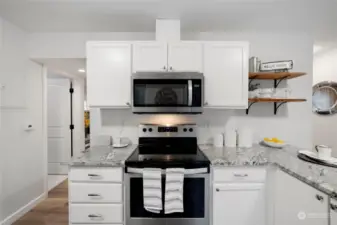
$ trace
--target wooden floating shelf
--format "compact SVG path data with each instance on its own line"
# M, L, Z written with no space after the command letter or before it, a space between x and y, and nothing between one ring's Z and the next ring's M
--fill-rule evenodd
M307 100L305 99L289 99L273 98L249 98L249 102L304 102Z
M275 80L286 79L290 79L306 75L306 73L302 72L263 72L251 73L250 71L249 75L249 79L253 79L270 80Z
M279 108L284 104L291 102L304 102L307 100L305 99L292 99L270 98L249 98L248 101L249 101L249 105L247 109L246 108L246 113L248 116L250 108L253 104L261 102L262 103L274 103L274 115L276 115Z

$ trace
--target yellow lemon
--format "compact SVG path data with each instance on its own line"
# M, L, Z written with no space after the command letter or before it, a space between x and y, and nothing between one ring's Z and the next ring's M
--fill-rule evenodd
M272 139L270 138L266 138L268 137L264 138L264 141L268 142L272 142Z

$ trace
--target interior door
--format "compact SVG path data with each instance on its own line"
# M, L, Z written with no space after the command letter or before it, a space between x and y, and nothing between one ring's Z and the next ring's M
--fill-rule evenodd
M48 117L48 174L68 174L68 166L63 164L67 162L71 159L71 132L70 128L71 120L71 112L70 91L69 93L70 85L70 80L61 78L49 78L48 81L48 107L47 111Z
M203 71L203 61L202 63L203 55L202 43L186 42L180 42L178 43L170 43L168 46L168 71L173 72L184 72L189 71L198 72L202 73Z
M133 46L133 72L152 71L156 72L167 71L167 43L163 42L138 42L140 43L135 43Z

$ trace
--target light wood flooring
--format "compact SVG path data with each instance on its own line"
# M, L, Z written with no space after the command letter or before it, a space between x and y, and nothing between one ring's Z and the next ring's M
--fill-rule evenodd
M42 202L20 219L12 225L68 225L68 182L64 180L64 182L57 186L49 192L48 198Z

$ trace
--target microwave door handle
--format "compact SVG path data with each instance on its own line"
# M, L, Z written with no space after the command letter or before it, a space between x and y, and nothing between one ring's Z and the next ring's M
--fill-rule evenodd
M193 93L192 80L188 80L188 106L192 106Z

